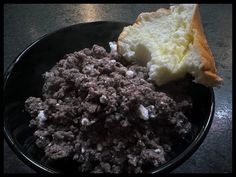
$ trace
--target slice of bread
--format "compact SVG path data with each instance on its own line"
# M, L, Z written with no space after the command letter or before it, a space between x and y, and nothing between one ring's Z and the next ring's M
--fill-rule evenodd
M161 8L155 12L145 13L140 14L133 25L125 27L118 38L117 45L118 53L128 60L147 66L149 72L149 76L159 86L167 83L173 80L179 79L183 77L188 73L194 76L196 82L211 87L219 85L223 79L216 74L216 70L214 58L206 40L200 18L199 8L197 4L181 4L172 6L168 9Z

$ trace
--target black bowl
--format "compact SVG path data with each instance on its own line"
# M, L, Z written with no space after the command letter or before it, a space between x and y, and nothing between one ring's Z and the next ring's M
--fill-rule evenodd
M10 66L4 76L4 135L9 145L21 160L34 169L39 172L46 172L53 173L73 171L74 163L65 163L61 166L57 166L47 163L43 157L43 152L34 145L33 130L28 127L30 118L28 114L23 111L24 107L24 101L30 96L40 97L43 84L42 74L47 71L60 59L66 54L72 52L86 48L91 48L94 43L103 46L108 50L109 50L108 42L117 40L119 34L127 23L115 22L95 22L90 23L78 24L64 28L45 36L35 42L22 52ZM214 113L214 93L212 88L209 88L193 83L191 87L191 95L193 99L193 113L191 120L198 128L197 134L189 144L178 146L178 155L173 159L158 168L151 171L151 173L169 172L178 166L193 154L200 145L206 136L211 125Z

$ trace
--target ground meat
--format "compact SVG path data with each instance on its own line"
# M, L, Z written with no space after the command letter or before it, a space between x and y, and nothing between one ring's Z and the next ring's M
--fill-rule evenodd
M49 160L56 160L68 158L72 159L78 163L78 170L83 172L100 173L119 173L123 172L134 173L139 173L144 172L148 168L158 167L166 162L166 158L171 151L173 146L186 136L191 130L191 125L186 114L191 110L192 104L191 98L186 93L178 92L178 98L172 95L167 89L159 88L152 83L148 78L146 67L135 65L125 65L121 63L122 59L109 53L101 46L94 45L91 50L86 48L80 51L68 54L54 66L51 70L43 75L45 82L43 88L43 93L42 98L37 98L31 97L26 100L25 105L25 109L32 117L30 124L31 127L35 127L35 134L37 146L44 149L45 155ZM186 89L184 84L179 81L178 88L174 91ZM173 87L169 84L169 88Z

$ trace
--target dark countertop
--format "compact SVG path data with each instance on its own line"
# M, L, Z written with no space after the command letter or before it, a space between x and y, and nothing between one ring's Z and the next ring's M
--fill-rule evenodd
M214 89L216 99L215 116L209 133L199 149L184 163L172 172L177 173L227 173L232 172L232 5L217 4L217 5L212 4L210 5L200 5L200 10L205 33L210 47L215 57L218 74L224 78L224 82L222 86ZM4 71L20 52L35 40L44 35L60 28L79 23L103 20L128 22L133 23L139 13L147 11L154 11L161 7L168 7L168 4L119 4L115 5L91 4L60 4L54 5L50 4L44 5L40 4L36 5L26 4L21 5L5 4L4 7ZM20 161L4 141L4 173L36 173Z

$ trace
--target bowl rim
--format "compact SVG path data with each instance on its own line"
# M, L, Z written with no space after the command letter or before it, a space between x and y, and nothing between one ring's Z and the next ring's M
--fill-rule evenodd
M200 130L198 134L191 144L189 144L187 148L181 153L174 158L170 160L156 169L150 171L152 174L169 172L179 166L183 163L197 150L204 140L209 131L210 128L214 117L215 107L215 97L213 88L208 88L210 92L210 99L211 103L209 115L207 120L204 124L204 125ZM13 68L30 49L37 44L49 36L67 29L76 27L77 26L86 25L103 24L110 23L126 25L130 25L130 23L119 21L95 21L93 22L88 22L75 24L64 27L51 32L44 35L39 38L26 47L9 65L4 73L4 80L3 89L4 93L5 91L6 84ZM56 171L47 167L39 162L34 161L31 157L22 152L17 142L14 141L14 140L6 128L5 123L5 115L4 118L4 138L10 147L20 160L37 172L46 173L60 173ZM4 106L5 108L5 103Z

